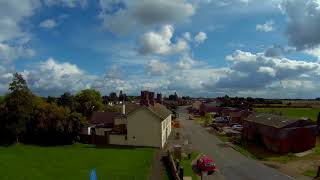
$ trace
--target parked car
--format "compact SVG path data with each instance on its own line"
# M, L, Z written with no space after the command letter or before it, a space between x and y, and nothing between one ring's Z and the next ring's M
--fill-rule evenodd
M222 117L216 117L215 119L214 117L214 122L219 123L228 123L229 122L226 118Z
M236 125L232 125L231 128L234 130L242 131L243 130L243 126L239 124L234 124Z
M198 170L202 173L207 173L209 175L213 174L217 169L215 164L213 160L206 156L203 156L197 160L197 164L196 165Z

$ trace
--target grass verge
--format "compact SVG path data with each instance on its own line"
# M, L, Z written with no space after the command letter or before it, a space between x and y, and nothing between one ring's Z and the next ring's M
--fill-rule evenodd
M192 164L191 164L194 159L200 154L196 152L192 152L191 155L191 159L188 159L188 157L183 158L181 161L181 165L183 166L184 170L184 176L191 176L193 180L197 180L198 178L198 177L195 173L192 168Z
M310 177L315 177L317 174L318 173L314 170L308 170L304 172L303 175Z

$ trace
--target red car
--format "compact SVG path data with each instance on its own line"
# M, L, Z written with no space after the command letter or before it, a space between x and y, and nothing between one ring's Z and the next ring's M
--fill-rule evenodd
M202 156L201 158L197 160L197 164L196 165L198 170L202 173L207 173L209 175L213 174L217 169L215 164L213 160L206 156Z

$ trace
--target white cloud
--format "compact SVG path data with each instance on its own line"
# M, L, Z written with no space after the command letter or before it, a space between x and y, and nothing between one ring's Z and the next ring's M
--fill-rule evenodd
M287 29L286 30L286 34L288 37L290 45L296 46L298 50L302 50L314 48L320 45L320 38L319 34L320 24L320 0L282 0L281 8L287 17L288 21Z
M226 60L231 61L248 62L255 62L256 60L256 55L249 52L245 52L240 50L237 50L231 55L226 56Z
M238 50L234 54L226 57L226 59L232 62L230 67L233 72L229 76L225 78L220 79L214 87L232 91L236 92L240 90L251 90L255 89L257 90L262 89L267 87L271 84L275 82L283 81L296 80L301 81L300 78L315 77L319 77L320 64L318 63L287 59L288 58L274 57L267 57L262 53L257 53L245 52ZM319 83L318 80L311 80L315 83Z
M140 44L139 52L142 54L147 54L152 53L164 55L180 53L185 51L189 49L188 43L183 39L179 38L175 44L172 41L174 30L173 26L169 25L165 25L157 32L152 31L150 32L144 33L140 39Z
M99 16L103 21L103 26L113 32L118 34L125 33L132 29L133 27L137 27L155 25L173 24L186 21L187 19L195 13L195 8L192 4L185 0L143 0L139 1L125 0L100 0L100 5L102 10ZM121 7L125 6L125 8Z
M9 63L16 59L20 57L29 57L34 55L36 53L32 49L27 47L26 44L30 41L31 37L30 33L23 30L20 24L27 18L31 17L34 13L41 5L40 0L26 0L22 1L18 0L11 0L9 1L0 1L0 63Z
M315 57L319 59L317 60L320 60L320 46L310 49L308 49L304 51L305 53Z
M262 67L264 66L260 67L259 68L257 72L269 74L270 76L275 77L276 73L276 72L273 68L269 67Z
M40 27L50 29L56 27L57 25L56 21L53 19L47 19L43 21L39 24Z
M18 58L23 57L25 58L34 56L35 54L34 50L21 46L10 46L4 43L0 43L0 62L3 63L9 63Z
M25 1L17 0L12 0L8 1L0 1L0 42L19 38L23 38L29 35L21 29L20 24L25 18L30 17L33 15L35 10L40 7L41 3L37 0L23 0Z
M190 57L191 56L185 55L179 60L179 62L177 64L178 68L183 69L191 69L197 62Z
M158 60L152 59L154 60L150 60L147 65L146 68L147 73L151 75L164 75L170 70L170 66L166 63L159 60Z
M35 64L29 69L24 70L22 73L26 79L30 88L35 92L39 94L44 94L59 95L65 92L76 92L83 89L91 87L92 82L98 78L94 76L89 75L75 65L67 62L60 63L56 60L50 57L48 60L40 62Z
M257 24L256 26L256 30L258 31L265 32L269 32L274 31L274 26L273 28L274 22L275 21L271 20L263 24Z
M194 39L196 43L200 43L199 44L204 42L207 38L207 34L203 32L199 32L195 37Z
M183 36L187 41L191 41L192 40L191 33L189 32L185 32L183 35Z

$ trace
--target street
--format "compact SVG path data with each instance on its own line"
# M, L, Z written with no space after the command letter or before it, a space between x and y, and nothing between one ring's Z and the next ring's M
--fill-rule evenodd
M290 177L264 165L257 161L244 156L230 147L223 145L225 144L215 136L209 133L202 127L192 120L188 120L188 115L186 107L179 107L178 111L180 120L183 128L183 133L188 137L189 141L194 149L198 151L207 155L215 160L219 170L217 177L206 177L203 179L219 179L242 180L279 180L294 179Z

